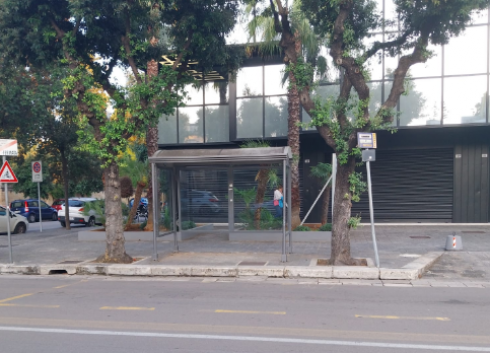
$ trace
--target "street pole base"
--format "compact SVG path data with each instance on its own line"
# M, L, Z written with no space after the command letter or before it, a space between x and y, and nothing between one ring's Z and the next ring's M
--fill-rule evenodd
M287 262L287 255L286 254L282 254L281 258L281 262L283 262L283 263Z

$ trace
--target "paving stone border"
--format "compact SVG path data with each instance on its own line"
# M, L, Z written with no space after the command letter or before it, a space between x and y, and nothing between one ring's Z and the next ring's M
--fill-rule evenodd
M391 269L354 266L264 266L236 266L170 265L116 264L98 264L87 261L79 264L31 265L0 265L0 274L48 275L65 273L71 275L101 275L124 276L168 276L191 277L250 277L261 276L267 278L291 278L332 279L347 280L351 279L360 280L415 280L419 278L442 256L443 252L429 252L400 269Z

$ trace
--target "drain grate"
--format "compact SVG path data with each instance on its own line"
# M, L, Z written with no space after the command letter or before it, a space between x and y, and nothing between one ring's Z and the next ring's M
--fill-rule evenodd
M265 266L266 264L266 262L261 262L247 261L243 261L238 264L240 266Z
M415 239L430 239L430 236L410 236L410 238Z
M61 264L78 264L84 261L78 260L68 260L70 261L65 261L58 263Z

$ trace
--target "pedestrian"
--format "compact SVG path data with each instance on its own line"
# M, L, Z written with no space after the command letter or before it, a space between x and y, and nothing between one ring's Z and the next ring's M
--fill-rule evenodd
M276 213L275 217L278 218L282 218L283 216L283 208L284 204L283 193L283 189L281 185L280 184L274 192L274 208L275 206Z

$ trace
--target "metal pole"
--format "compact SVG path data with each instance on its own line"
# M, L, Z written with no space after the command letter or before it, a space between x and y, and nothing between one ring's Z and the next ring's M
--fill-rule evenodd
M12 248L11 238L10 219L11 219L9 203L8 198L8 183L5 183L5 193L6 207L7 227L8 240L9 254L9 260L11 264L13 263ZM3 164L5 164L6 160L6 156L3 156Z
M302 226L310 214L321 196L332 179L333 178L333 174L332 174L325 184L312 205L307 213L304 218L300 225L301 226Z
M40 228L40 232L44 231L43 230L42 225L42 209L41 204L40 187L40 182L37 182L38 196L39 216Z
M151 166L152 188L153 210L152 209L153 215L153 261L158 261L157 244L157 237L159 234L159 227L160 207L158 193L158 189L159 181L157 178L157 167L155 163L152 163Z
M180 179L181 173L179 169L177 169L177 174L176 172L177 180L177 191L176 189L177 195L177 213L178 221L177 219L178 225L178 238L182 240L182 219L181 198L181 189L180 191L181 186ZM178 249L175 250L178 251Z
M286 225L286 212L284 208L286 206L285 203L284 196L283 199L283 210L282 214L283 218L282 231L283 235L282 240L282 253L281 262L287 262L286 245L286 233L285 229ZM286 161L283 161L283 196L285 195L287 191L286 186Z
M178 241L177 234L176 214L177 208L177 202L176 197L177 193L176 191L177 185L177 181L176 170L174 169L173 168L172 179L172 224L174 239L174 251L179 251Z
M291 166L288 161L288 166L287 171L288 169L287 177L288 183L287 204L288 216L288 220L289 242L289 254L292 254L293 251L292 246L292 223L291 225L292 219L292 185L291 170Z
M371 172L370 167L370 163L368 160L366 163L367 173L368 185L369 203L370 213L371 227L373 243L375 255L376 266L379 268L380 264L377 245L375 230L374 219L373 202L372 191Z
M228 171L228 226L229 236L230 238L230 234L234 231L235 227L234 212L234 173L233 166L230 165Z
M337 166L337 158L336 153L332 154L332 190L331 215L332 224L333 224L334 216L335 195L336 182Z

